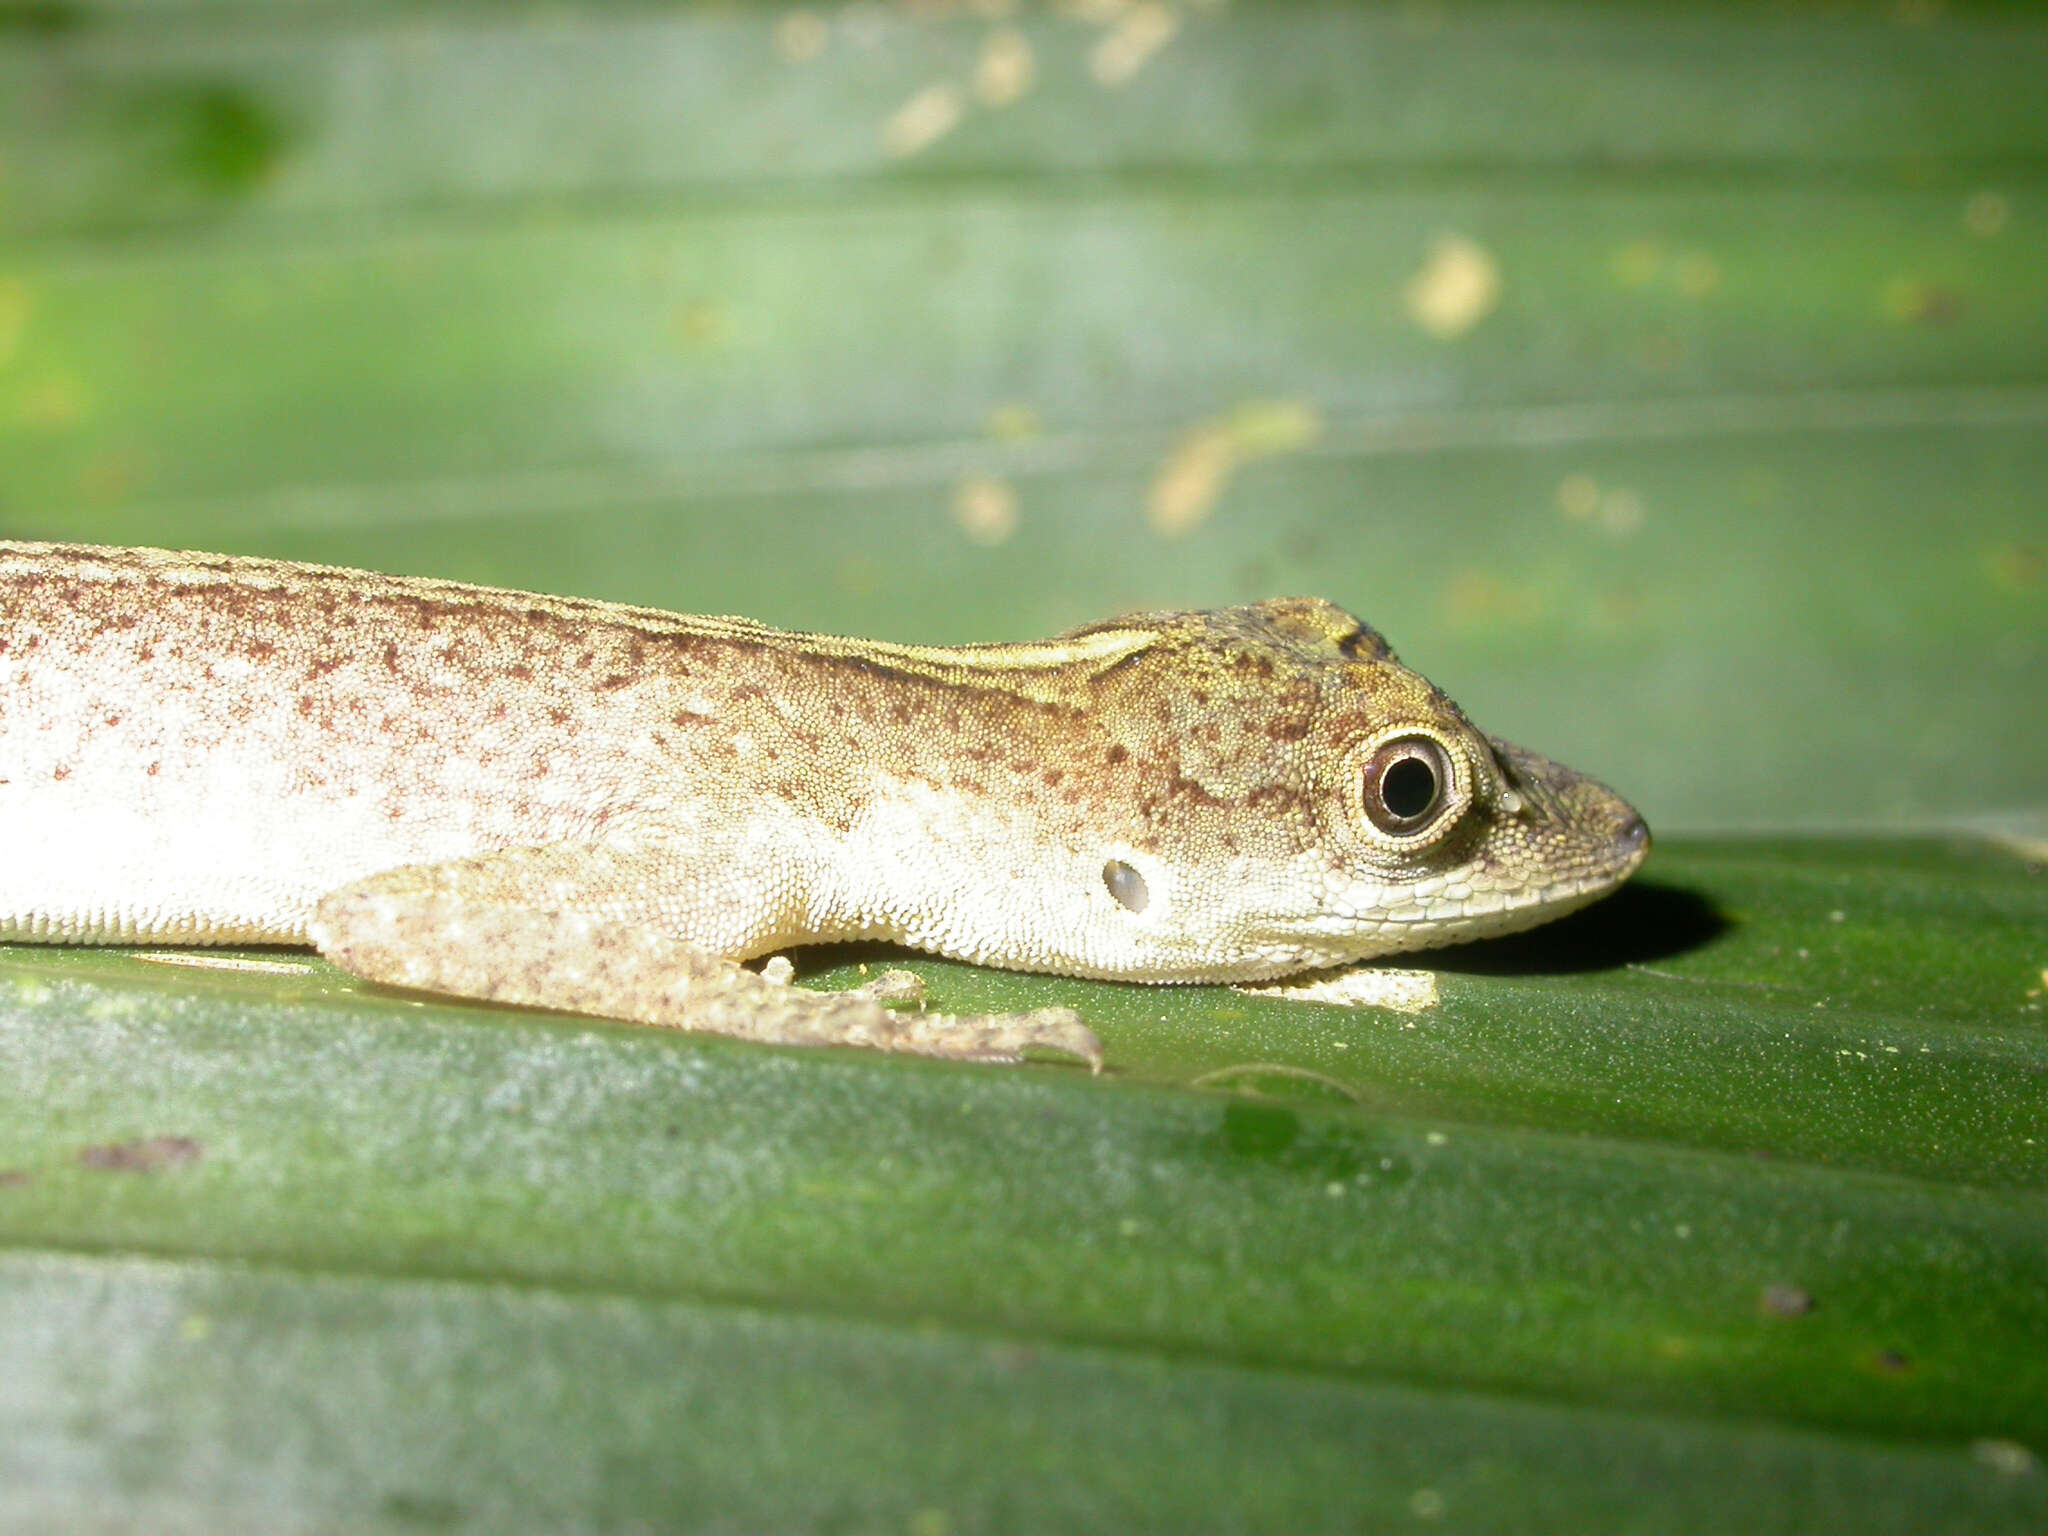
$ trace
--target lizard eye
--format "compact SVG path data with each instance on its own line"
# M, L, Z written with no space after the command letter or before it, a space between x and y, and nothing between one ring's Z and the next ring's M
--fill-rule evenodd
M1409 836L1430 826L1447 802L1452 773L1442 748L1433 740L1423 736L1404 736L1382 743L1363 766L1363 804L1368 817L1380 831L1391 836Z

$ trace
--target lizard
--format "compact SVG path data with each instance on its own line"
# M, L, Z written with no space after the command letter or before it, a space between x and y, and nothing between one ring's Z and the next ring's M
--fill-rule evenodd
M849 994L794 987L785 947L879 939L991 966L1148 983L1242 983L1522 929L1599 899L1639 867L1650 841L1641 816L1597 780L1482 732L1371 629L1326 600L1292 597L1215 610L1134 613L1030 643L927 647L783 631L757 623L265 558L0 540L0 941L310 945L344 970L384 986L796 1044L857 1044L964 1060L1013 1061L1042 1050L1103 1066L1102 1043L1072 1009L963 1017L915 1011L916 979L898 971Z

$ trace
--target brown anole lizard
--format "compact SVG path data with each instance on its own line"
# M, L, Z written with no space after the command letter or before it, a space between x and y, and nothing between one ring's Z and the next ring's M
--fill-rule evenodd
M1103 1061L1098 1040L1069 1009L960 1018L892 1008L912 991L894 978L848 995L790 987L786 961L755 972L735 963L817 940L884 939L992 966L1157 983L1252 980L1524 928L1599 898L1638 867L1649 841L1641 818L1599 782L1484 734L1355 618L1315 598L1128 616L1028 644L929 648L783 632L754 623L276 561L149 550L0 542L0 939L92 943L310 943L349 972L395 986L792 1043L856 1043L961 1059L1012 1060L1036 1046Z

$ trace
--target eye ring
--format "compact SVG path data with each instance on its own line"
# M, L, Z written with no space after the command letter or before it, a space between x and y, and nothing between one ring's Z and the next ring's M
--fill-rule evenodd
M1427 735L1402 735L1383 742L1374 749L1361 770L1360 784L1364 813L1378 831L1386 836L1407 839L1432 828L1456 799L1456 780L1451 762L1442 745Z

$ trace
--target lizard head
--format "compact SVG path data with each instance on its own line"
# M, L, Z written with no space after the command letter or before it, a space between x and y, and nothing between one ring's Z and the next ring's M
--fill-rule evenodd
M1151 819L1128 866L1147 894L1164 896L1151 920L1174 969L1226 979L1327 965L1502 934L1546 922L1615 890L1640 864L1650 845L1644 821L1623 799L1591 777L1480 731L1443 692L1398 661L1384 639L1343 610L1317 599L1285 599L1212 613L1141 616L1159 625L1152 666L1129 677L1129 695L1106 714L1131 726L1133 757L1152 764L1155 783L1138 797Z

